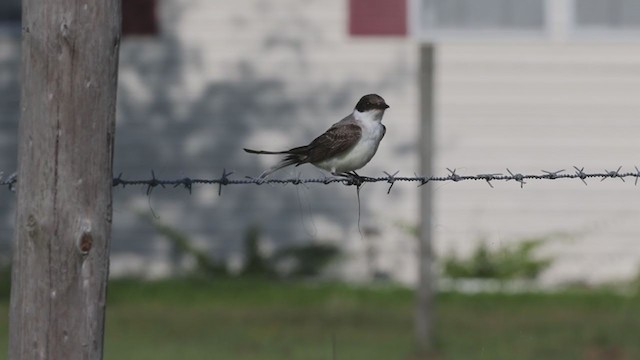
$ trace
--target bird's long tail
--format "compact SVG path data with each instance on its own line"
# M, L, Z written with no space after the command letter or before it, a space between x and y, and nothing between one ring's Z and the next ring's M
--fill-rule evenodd
M257 154L266 154L270 155L287 154L290 152L288 151L272 151L256 150L245 148L244 147L244 151L248 153Z
M244 148L247 153L258 154L276 155L280 155L287 154L280 162L260 174L259 178L262 179L266 177L272 173L281 169L288 166L295 165L300 165L304 162L300 154L292 154L291 150L283 151L273 151L255 150Z

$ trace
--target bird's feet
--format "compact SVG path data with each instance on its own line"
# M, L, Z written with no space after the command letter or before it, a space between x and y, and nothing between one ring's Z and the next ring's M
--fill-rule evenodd
M361 186L363 184L372 178L364 176L361 176L354 171L351 171L347 172L335 174L337 176L343 177L347 179L346 182L351 185Z

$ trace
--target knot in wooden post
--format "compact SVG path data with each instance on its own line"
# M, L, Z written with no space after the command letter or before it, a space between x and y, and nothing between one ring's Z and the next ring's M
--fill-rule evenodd
M78 237L77 244L78 249L81 254L86 256L92 248L93 242L93 236L91 232L91 225L88 220L84 220L80 228L80 236Z

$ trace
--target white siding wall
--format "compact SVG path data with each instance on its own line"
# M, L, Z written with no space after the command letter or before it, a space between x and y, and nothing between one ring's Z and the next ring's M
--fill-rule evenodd
M361 173L370 176L383 175L383 170L411 175L418 164L415 150L417 125L416 80L417 48L411 40L404 38L354 38L348 35L347 2L343 0L285 1L264 1L191 0L161 2L162 34L158 40L126 39L122 48L120 107L115 169L131 176L147 176L152 167L158 176L185 176L218 177L224 168L235 171L235 176L256 175L276 161L274 157L259 157L242 152L243 147L279 149L307 143L350 112L361 95L374 92L381 94L391 106L384 120L389 130L375 158ZM154 193L152 205L163 220L189 232L205 246L235 256L241 253L244 234L253 223L263 228L265 241L275 246L314 239L333 241L345 247L354 261L346 262L348 277L363 278L368 267L362 259L366 246L357 228L358 212L355 188L313 185L308 187L227 187L219 198L215 187L197 187L191 199L181 191L169 200L163 192ZM391 195L386 195L387 185L366 185L362 190L362 230L380 234L367 239L380 245L380 271L397 271L407 280L413 277L413 259L406 261L407 254L413 254L414 239L397 224L416 224L417 192L415 186L396 186ZM114 224L121 224L121 231L114 232L114 243L124 250L126 237L140 227L131 217L128 208L147 208L143 194L115 191L121 200ZM275 177L306 176L325 176L310 165L278 172ZM155 251L161 259L166 247L159 245ZM400 252L403 243L411 249ZM155 144L162 138L163 146Z
M384 120L388 131L377 155L361 173L372 176L399 170L401 175L413 175L418 163L416 148L418 125L417 43L403 38L355 38L348 36L347 2L343 0L167 0L160 2L161 34L155 38L126 38L122 44L115 170L130 178L148 177L150 168L160 177L218 177L224 168L235 171L234 177L257 174L276 160L245 155L241 147L285 148L307 142L350 111L361 94L379 92L391 106ZM437 47L437 149L435 166L438 176L455 167L462 174L514 171L528 173L585 166L587 171L615 170L621 164L627 171L640 164L638 134L640 127L640 45L604 44L458 44ZM244 232L255 223L261 226L267 247L316 239L343 244L353 259L343 270L351 278L366 278L366 255L375 258L375 267L409 283L415 280L415 241L401 226L417 224L417 188L401 182L386 196L386 184L367 184L362 190L362 238L357 229L358 211L354 190L339 186L279 187L227 187L220 198L215 187L195 187L192 197L182 190L155 190L149 202L142 190L129 188L114 191L113 273L137 270L157 275L166 274L170 250L153 229L135 215L135 211L148 212L149 203L162 221L190 234L200 245L235 260L241 256ZM640 257L638 189L628 182L593 180L585 187L580 181L530 182L522 189L515 183L495 183L494 190L484 183L438 183L435 187L435 227L437 251L467 253L483 238L492 246L532 237L551 237L543 252L558 258L544 280L550 283L578 280L602 281L635 275ZM13 94L17 73L17 39L10 37L0 43L0 59L3 65L0 80L4 94ZM17 131L17 102L4 100L2 119L1 149L12 148ZM0 192L1 234L10 234L11 211L4 199L11 195ZM321 173L309 166L281 172L275 176L316 176ZM0 163L13 168L14 156L5 151Z
M640 101L640 45L605 44L557 45L530 44L472 45L443 45L439 50L437 92L438 116L437 137L438 141L437 168L458 167L460 173L507 173L506 167L515 172L541 174L541 170L574 172L573 166L585 167L585 171L600 172L619 168L634 172L634 166L640 165ZM575 281L599 281L632 276L638 273L640 261L640 212L639 189L629 182L591 180L587 187L578 180L532 181L520 189L517 183L496 184L493 190L485 183L447 184L436 189L437 240L440 251L455 249L466 252L481 238L485 238L492 246L529 237L551 237L546 250L558 259L544 278L549 282Z

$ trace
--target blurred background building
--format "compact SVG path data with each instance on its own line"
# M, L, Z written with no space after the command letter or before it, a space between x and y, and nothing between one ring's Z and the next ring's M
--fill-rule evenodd
M123 39L120 56L115 171L127 178L149 178L151 169L161 178L212 178L233 170L233 177L256 175L277 160L244 154L242 147L278 149L305 143L350 112L361 95L379 92L391 106L384 119L388 132L373 160L360 174L379 176L385 171L411 177L419 168L419 124L430 116L419 113L421 46L434 45L435 149L433 156L436 174L446 174L447 166L461 174L553 171L585 166L585 171L628 170L639 164L640 94L640 2L634 0L201 0L123 0ZM417 187L397 183L388 196L384 184L368 184L362 188L360 226L355 189L338 186L228 186L219 197L217 187L195 186L192 196L182 189L155 190L149 198L140 187L115 190L111 273L165 277L183 264L172 244L147 220L151 207L162 223L185 233L199 247L235 269L245 262L245 239L258 230L260 251L268 254L285 245L319 242L339 245L345 255L333 274L347 279L364 280L376 275L413 283L417 277L415 228L419 220ZM482 241L490 248L530 239L544 239L541 254L555 259L542 278L544 284L611 281L636 276L640 263L638 188L629 183L591 180L587 187L579 181L531 181L521 189L518 183L438 183L434 188L434 242L438 254L468 254ZM16 169L17 129L19 116L20 0L4 0L0 6L0 168L6 175ZM15 195L3 190L0 194L0 250L7 258L13 231ZM318 169L307 166L280 171L275 177L324 176Z

